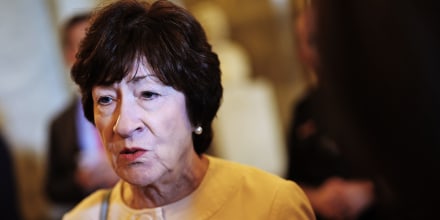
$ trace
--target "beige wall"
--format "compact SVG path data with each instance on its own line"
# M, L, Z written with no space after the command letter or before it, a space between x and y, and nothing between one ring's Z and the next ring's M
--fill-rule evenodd
M291 14L291 0L210 0L210 2L214 2L223 8L227 15L230 23L231 31L231 38L241 44L249 53L251 60L253 77L262 77L269 80L275 88L278 101L279 109L284 128L286 127L290 116L290 109L293 103L300 95L303 90L303 80L300 66L297 62L295 51L294 38ZM189 8L194 5L204 0L184 0L185 5ZM283 5L277 7L275 2L278 2Z

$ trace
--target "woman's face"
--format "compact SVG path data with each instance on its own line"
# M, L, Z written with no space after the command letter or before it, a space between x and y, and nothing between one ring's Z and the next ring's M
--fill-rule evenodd
M108 156L116 173L123 179L132 184L143 186L153 183L175 179L183 170L189 166L191 160L196 154L193 148L192 135L193 127L190 122L187 114L184 94L168 86L163 85L147 67L141 64L138 69L133 70L129 75L120 82L109 86L97 86L93 88L92 93L94 104L94 113L95 123L105 144Z

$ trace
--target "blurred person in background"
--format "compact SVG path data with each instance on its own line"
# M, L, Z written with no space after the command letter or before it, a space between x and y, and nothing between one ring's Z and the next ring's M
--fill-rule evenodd
M106 150L102 154L107 156L115 171L122 179L110 190L100 190L90 195L64 216L64 220L77 219L216 219L265 219L315 219L307 197L295 183L256 168L206 155L206 150L210 147L213 136L212 123L220 106L223 92L219 58L213 51L199 22L186 10L168 1L159 0L150 4L144 1L127 0L114 2L99 9L82 44L71 73L74 80L80 87L85 115L98 129Z
M118 179L107 160L103 155L103 150L101 141L95 127L84 116L78 91L75 93L70 104L58 115L51 121L49 133L49 145L47 169L47 176L45 182L45 191L50 203L54 206L51 214L55 219L59 219L62 214L85 197L98 188L107 188L113 186ZM76 55L81 41L84 37L89 23L90 14L86 12L74 15L67 20L61 30L61 39L64 58L66 67L69 71L76 59Z
M287 178L298 182L306 193L310 200L318 219L376 219L374 213L375 185L371 177L351 164L347 154L341 150L342 146L318 123L318 117L321 111L327 110L319 107L316 102L320 82L316 74L319 63L319 57L316 45L316 16L312 1L303 1L294 2L294 30L297 42L297 53L304 70L306 90L302 98L293 107L287 143L289 155Z
M22 218L20 205L19 200L18 192L18 188L16 180L16 176L13 156L10 151L10 147L1 132L0 134L0 165L2 177L0 183L0 205L2 208L2 218L6 219L17 220L21 220Z
M371 0L367 1L317 0L317 43L320 56L320 65L317 71L322 92L318 98L320 107L328 110L321 113L321 122L339 143L343 143L341 151L350 156L350 163L365 167L380 178L389 191L385 198L375 198L380 205L380 219L439 219L440 189L439 171L440 163L440 64L439 59L440 43L440 8L437 1L429 0L424 1L410 0Z

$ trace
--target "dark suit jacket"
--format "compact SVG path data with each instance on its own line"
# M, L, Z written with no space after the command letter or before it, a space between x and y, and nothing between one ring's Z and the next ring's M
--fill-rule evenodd
M74 174L77 167L77 158L80 150L76 125L76 117L79 101L75 98L67 108L54 118L50 125L48 159L47 176L45 186L46 193L51 202L65 204L75 204L82 200L88 193L83 190L74 180Z
M21 213L16 182L16 178L13 158L9 150L9 146L4 138L0 134L0 166L2 178L1 176L0 181L0 205L4 211L2 211L2 218L6 219L17 220L22 219Z

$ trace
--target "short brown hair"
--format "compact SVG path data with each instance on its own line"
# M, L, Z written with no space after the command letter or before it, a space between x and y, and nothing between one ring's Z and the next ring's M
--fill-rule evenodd
M194 146L197 153L202 153L206 151L212 141L212 122L220 105L223 89L221 83L221 75L218 58L207 41L205 33L198 21L186 10L168 1L160 0L151 4L133 0L121 0L104 7L93 16L89 29L79 51L71 73L73 80L80 86L85 115L89 121L94 122L93 109L93 103L91 93L93 87L99 85L109 85L115 82L120 82L129 72L132 66L137 60L145 58L162 83L182 92L185 96L188 116L192 124L203 127L203 133L199 135L193 135Z

